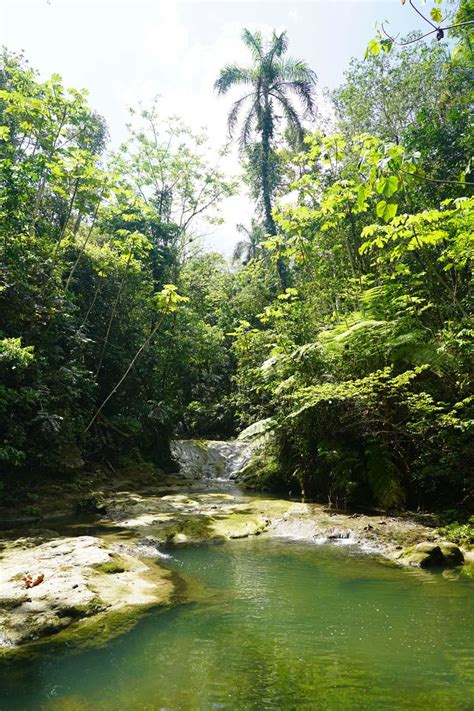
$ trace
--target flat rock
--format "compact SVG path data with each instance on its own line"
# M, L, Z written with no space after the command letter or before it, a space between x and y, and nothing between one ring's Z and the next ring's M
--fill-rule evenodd
M103 540L90 536L81 536L74 538L55 539L32 547L23 547L18 541L7 547L2 554L2 582L0 596L0 647L12 647L25 644L55 633L85 618L90 618L104 613L124 611L133 607L146 606L168 601L173 591L173 586L168 573L157 566L150 567L133 556L123 554L119 559ZM28 574L34 580L43 575L41 582L33 587L26 588L24 578Z

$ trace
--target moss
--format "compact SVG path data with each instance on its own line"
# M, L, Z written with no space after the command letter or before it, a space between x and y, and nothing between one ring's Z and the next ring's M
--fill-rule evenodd
M132 628L145 613L157 606L131 606L115 612L101 612L92 616L82 618L70 625L66 629L50 630L57 633L50 637L32 641L19 647L8 647L0 648L0 658L32 658L42 654L47 650L58 648L74 653L90 648L105 646L109 641Z
M287 492L288 488L287 478L280 466L278 459L270 449L262 448L255 452L250 462L241 469L238 474L239 480L247 489L270 492Z
M439 566L449 566L462 564L463 558L461 551L453 544L440 542L440 544L426 543L422 543L402 550L398 557L400 561L413 566L418 566L424 568Z
M4 597L0 598L0 609L7 610L12 610L20 606L25 602L28 602L30 598L27 594L21 594L23 595L18 595L10 597Z
M79 619L93 616L104 611L108 607L98 596L96 596L86 603L62 608L60 612L60 617L70 617L74 619Z
M96 571L106 574L119 574L124 572L127 570L127 566L123 560L117 556L113 556L112 560L102 563L95 564L93 567Z
M206 452L208 451L209 445L208 440L200 439L193 439L191 441L193 445Z
M268 526L268 520L252 512L236 512L216 518L213 528L215 533L219 536L232 539L243 538L253 535L258 535L265 531Z
M159 532L166 542L173 542L177 535L184 535L188 539L201 541L202 540L207 540L213 537L213 532L212 527L213 519L207 516L196 514L180 518L172 524L163 527Z
M76 509L78 513L99 513L103 514L106 513L107 509L104 497L102 492L94 492L85 497L78 501L76 505Z

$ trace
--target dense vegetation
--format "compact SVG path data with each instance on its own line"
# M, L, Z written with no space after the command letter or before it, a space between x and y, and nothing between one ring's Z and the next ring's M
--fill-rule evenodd
M339 505L411 506L468 509L472 502L469 425L472 421L472 306L470 295L473 214L471 157L473 140L470 112L474 63L468 25L451 30L448 42L411 39L406 48L374 41L366 59L353 61L340 88L331 94L335 130L323 130L315 112L315 74L301 61L285 59L287 36L274 34L269 40L244 30L251 66L225 66L215 84L219 93L242 87L228 118L233 132L246 101L249 107L241 122L240 147L245 177L257 207L251 225L238 226L242 236L230 266L220 255L202 253L194 247L205 218L218 224L219 203L240 187L206 158L206 140L176 120L162 120L155 106L132 114L128 141L115 152L107 152L106 122L88 106L86 93L65 89L58 75L42 83L23 57L4 52L0 69L1 230L0 335L0 426L5 434L0 450L3 479L21 480L33 471L42 476L96 461L112 463L125 454L170 467L169 440L172 435L228 437L256 421L266 436L257 461L244 472L247 485L319 497ZM472 20L473 4L467 0L457 10L458 21Z

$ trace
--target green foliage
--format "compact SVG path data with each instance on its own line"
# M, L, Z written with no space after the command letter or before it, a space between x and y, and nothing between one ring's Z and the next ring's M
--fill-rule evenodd
M173 433L204 437L231 437L239 429L260 421L272 422L263 447L244 475L247 485L319 498L337 506L366 505L469 510L472 505L472 430L474 397L472 389L472 275L471 112L472 52L466 32L456 28L452 46L417 41L397 51L383 36L374 41L364 62L353 61L342 85L332 96L337 120L336 133L306 131L301 122L304 111L312 115L315 77L304 62L286 58L287 34L273 34L267 43L260 34L244 31L243 39L251 55L250 67L226 66L215 85L219 92L247 87L229 114L230 130L248 103L241 127L244 167L260 212L242 232L232 269L219 254L201 254L192 246L204 222L219 223L219 200L233 194L238 186L206 158L206 138L173 119L162 121L155 106L132 113L128 139L110 161L105 158L107 131L103 120L90 109L84 93L65 89L58 75L43 83L20 56L4 53L0 70L0 218L2 226L0 288L0 425L5 434L0 451L0 468L21 478L29 469L43 473L86 458L108 462L127 451L171 467L169 440ZM460 21L471 17L468 2L457 8Z
M216 358L222 358L225 327L215 337L209 314L193 310L180 283L180 251L189 240L196 218L215 218L220 199L235 192L235 183L206 161L204 137L193 134L176 119L163 126L157 119L154 107L137 117L146 125L133 130L120 158L114 157L107 168L104 152L108 133L103 120L89 108L85 92L65 89L58 75L43 83L22 57L4 52L0 68L0 158L0 217L2 225L0 287L0 425L4 438L0 452L1 471L20 474L61 470L84 457L109 461L125 450L136 450L167 467L170 462L169 433L180 420L210 356L212 333ZM193 352L193 367L187 366ZM153 154L151 163L144 158Z
M0 341L0 363L9 364L12 369L19 367L27 367L34 357L33 353L34 351L34 346L22 347L21 344L21 338L5 338Z
M450 541L459 545L463 545L472 546L474 543L474 516L471 516L467 523L459 523L457 520L438 529L438 534Z
M337 505L373 504L388 509L406 506L456 507L468 510L472 503L472 475L468 462L472 449L472 328L471 273L473 206L465 181L457 182L459 166L466 157L463 131L456 133L469 117L468 94L461 80L466 70L466 55L454 68L445 47L418 44L412 49L388 54L378 45L375 58L353 63L344 86L334 95L342 133L306 136L303 152L285 155L291 194L274 213L280 234L262 243L270 259L284 258L291 265L292 293L273 297L262 311L253 310L234 332L234 351L237 362L236 409L241 423L272 417L275 439L269 454L269 480L294 492L295 487ZM457 148L438 161L446 139L430 134L424 117L441 111L441 103L448 119L442 131L457 136ZM446 77L460 78L450 93ZM248 472L253 483L258 482L257 472Z

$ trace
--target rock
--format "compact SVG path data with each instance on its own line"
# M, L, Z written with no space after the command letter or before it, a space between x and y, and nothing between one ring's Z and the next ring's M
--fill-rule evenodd
M28 594L17 591L9 596L0 596L0 611L6 611L14 609L22 605L22 604L30 601Z
M474 549L472 550L468 550L464 552L464 557L465 563L467 563L473 566L474 568Z
M75 538L54 539L33 547L20 548L17 542L4 550L2 561L2 582L0 600L0 647L13 647L30 643L43 637L50 636L76 623L112 612L120 613L162 602L168 602L173 591L173 584L167 572L155 565L150 568L144 563L124 554L120 560L101 539L90 536L79 536ZM41 583L25 591L25 578L29 574L34 579L43 576ZM97 631L93 631L91 638L97 637Z
M328 532L327 539L330 540L346 540L350 538L352 533L350 530L334 530L329 533Z
M247 537L260 534L266 530L268 526L268 520L257 512L247 513L236 512L220 519L215 520L212 525L213 532L220 538L230 539L247 538Z
M104 497L102 492L94 492L87 496L83 499L77 504L77 509L78 513L106 513L107 509Z
M415 567L428 568L443 565L444 557L439 546L429 543L422 543L402 550L398 557L401 563Z
M238 436L238 440L243 441L251 441L269 434L273 429L275 425L275 421L271 418L267 418L254 423L242 431Z
M402 563L411 566L424 568L459 565L463 563L463 555L459 548L453 544L445 542L441 542L440 544L425 542L402 550L397 556L398 560Z
M443 541L438 543L445 560L445 565L449 566L453 566L462 565L464 562L464 557L462 552L458 546L451 542Z

